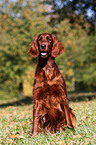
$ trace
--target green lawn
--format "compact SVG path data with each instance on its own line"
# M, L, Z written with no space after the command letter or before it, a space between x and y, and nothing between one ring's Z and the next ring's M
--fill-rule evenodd
M23 100L19 101L15 99L16 100L11 100L11 102L6 101L2 100L0 103L0 145L8 145L12 144L21 145L76 145L74 144L79 145L95 145L96 143L96 100L95 96L91 98L91 95L88 99L87 96L82 96L82 94L80 98L80 96L77 96L75 100L72 101L72 97L70 100L70 107L72 107L76 115L77 120L77 124L75 130L74 130L67 128L63 131L58 132L55 134L51 134L51 133L46 135L42 134L39 134L31 137L29 134L30 131L32 126L32 105L30 97L24 98ZM78 99L79 97L79 101ZM85 97L85 101L84 99Z

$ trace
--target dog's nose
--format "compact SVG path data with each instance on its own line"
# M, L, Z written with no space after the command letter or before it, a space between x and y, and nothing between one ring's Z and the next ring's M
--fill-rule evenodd
M42 49L45 49L46 47L45 43L44 45L43 43L41 46Z

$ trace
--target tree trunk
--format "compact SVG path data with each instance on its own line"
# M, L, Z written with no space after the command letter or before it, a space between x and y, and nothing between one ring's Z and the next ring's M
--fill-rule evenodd
M20 82L19 87L19 97L24 97L23 84L24 83Z

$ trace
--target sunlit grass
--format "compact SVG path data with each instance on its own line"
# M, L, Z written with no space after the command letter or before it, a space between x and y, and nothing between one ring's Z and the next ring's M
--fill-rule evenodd
M77 124L75 130L74 130L67 128L66 127L65 131L61 131L54 134L49 133L45 135L43 134L38 134L31 137L29 134L32 126L32 104L30 103L26 105L26 103L21 105L15 106L17 105L11 106L10 105L5 107L4 106L0 108L0 143L1 145L13 144L34 145L61 145L66 144L70 145L77 144L75 145L80 144L84 145L89 144L95 145L96 141L96 99L92 99L94 100L88 101L72 102L70 102L70 107L72 107L76 115L77 120Z

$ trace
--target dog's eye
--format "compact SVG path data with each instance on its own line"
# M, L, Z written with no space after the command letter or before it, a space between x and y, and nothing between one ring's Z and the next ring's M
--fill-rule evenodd
M41 37L37 40L40 41L42 40L42 37Z
M48 37L47 40L49 41L53 40L52 39Z

